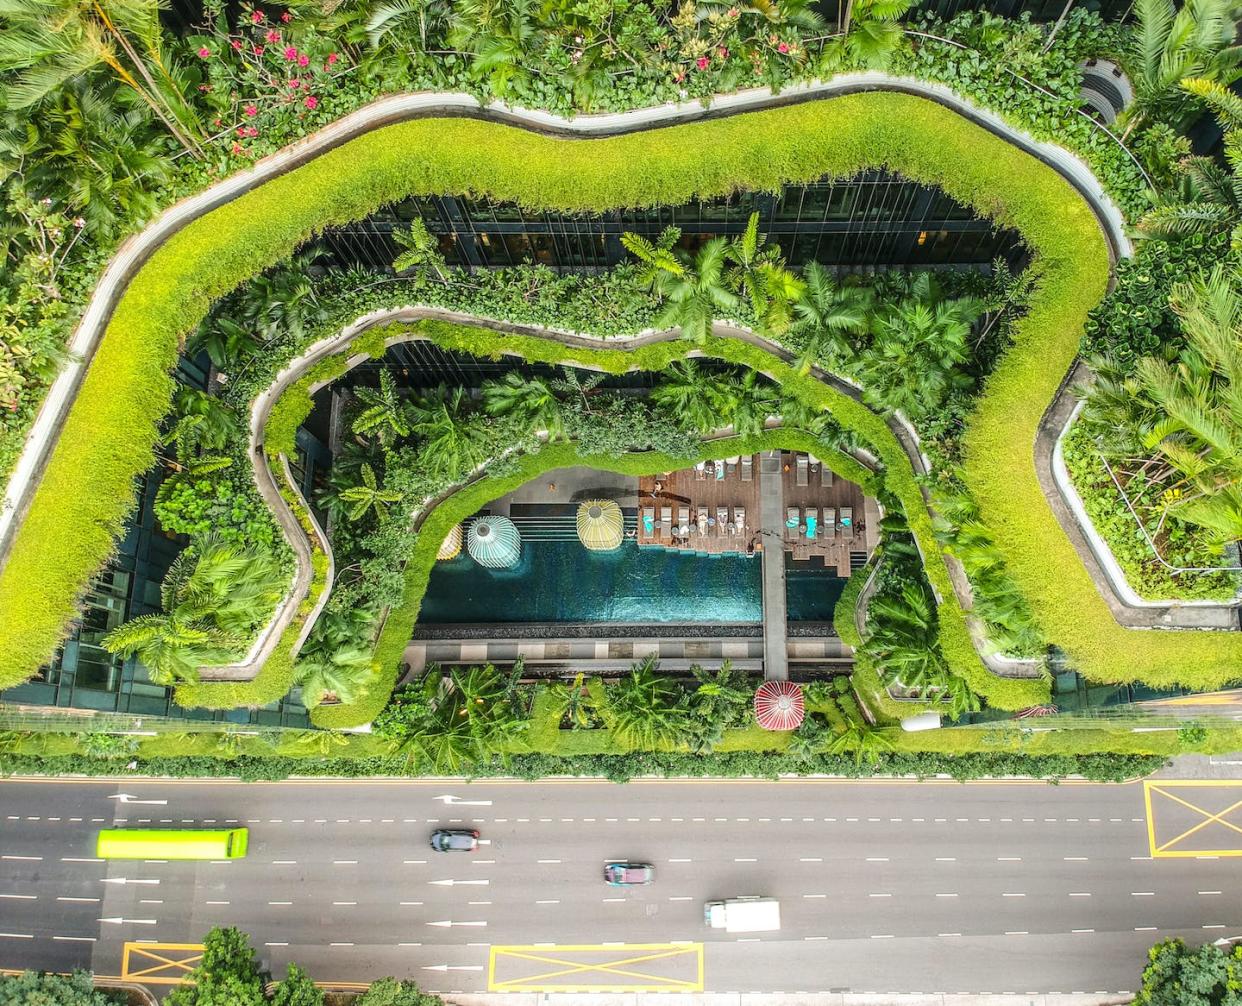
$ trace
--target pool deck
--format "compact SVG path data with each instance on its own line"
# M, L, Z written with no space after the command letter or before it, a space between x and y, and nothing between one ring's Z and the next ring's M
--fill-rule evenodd
M852 552L869 555L877 543L879 508L857 485L834 476L823 464L812 463L806 454L779 453L779 498L764 501L777 507L775 521L771 513L761 514L760 456L708 463L706 468L682 470L639 478L637 543L641 546L680 549L706 554L749 553L764 549L779 536L784 552L795 562L817 558L843 578L850 576ZM814 536L807 536L812 517L815 527ZM725 521L718 520L723 509Z

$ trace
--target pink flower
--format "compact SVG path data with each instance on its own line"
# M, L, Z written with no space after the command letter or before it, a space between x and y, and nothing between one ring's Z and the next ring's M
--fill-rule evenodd
M729 56L729 52L728 48L724 46L720 46L717 50L717 55L722 59L727 59Z
M238 126L236 130L236 134L240 137L246 137L247 133L246 127L242 126Z
M300 54L297 61L300 67L308 67L310 60L308 55Z
M250 18L253 24L260 24L264 19L264 14L262 10L256 9L251 12Z
M288 87L295 90L301 87L302 83L299 79L295 78L288 81Z
M273 29L268 31L265 36L265 40L269 43L275 44L280 42L281 38L281 35L279 31Z
M232 153L236 155L242 153L244 149L240 143L234 142L232 145Z
M256 117L258 113L258 107L252 104L244 107L243 111L247 117Z
M707 56L700 56L696 62L699 70L706 70L711 62Z
M732 6L727 12L727 16L731 18L736 18L740 16L740 12L738 8Z
M787 53L791 50L787 42L781 41L777 47L779 52L783 54Z
M252 50L255 55L262 55L265 50L265 47L261 45L253 45Z
M326 66L329 67L333 66L339 59L337 53L333 52L327 56L326 62Z
M208 47L204 46L197 51L197 54L200 58L205 59L210 58L211 54L212 56L211 51Z
M679 83L685 80L685 72L679 69L673 76L674 81Z
M242 40L238 39L232 39L230 42L231 47L236 51L241 50L243 46Z
M204 83L197 86L200 92L207 93L212 89L209 84Z
M307 109L313 110L317 108L318 104L318 99L312 95L305 97L304 104Z
M246 136L253 138L258 136L259 132L257 128L253 126L249 126L245 128L245 132Z
M292 14L288 11L286 11L281 14L280 19L283 23L289 23L292 19Z
M296 47L292 46L287 46L284 51L284 58L288 61L295 61L298 57L298 51Z

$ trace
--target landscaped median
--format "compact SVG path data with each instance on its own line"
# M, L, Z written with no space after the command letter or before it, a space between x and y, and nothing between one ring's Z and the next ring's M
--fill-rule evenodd
M1242 664L1242 635L1204 634L1191 639L1132 633L1082 617L1103 606L1032 477L1033 429L1072 357L1088 309L1102 296L1108 277L1108 250L1090 206L1055 170L951 110L908 94L864 93L600 139L566 140L470 119L426 119L388 126L338 147L200 217L175 234L139 269L114 312L0 575L0 687L28 678L50 656L73 618L87 581L110 554L133 495L134 476L146 469L173 384L168 376L182 339L218 297L282 258L324 227L360 218L386 203L412 194L462 192L537 209L590 212L708 198L883 167L942 190L1002 225L1018 228L1033 253L1038 282L1029 314L992 381L969 436L972 451L968 475L1016 577L1031 597L1051 639L1066 646L1086 674L1107 678L1124 652L1156 680L1173 645L1186 682L1217 683ZM777 370L780 362L752 346L711 343L707 352L777 374L786 387L828 408L880 450L891 487L904 504L917 489L907 463L878 416L812 379ZM929 574L953 616L942 618L942 647L954 667L980 666L939 563L929 563ZM420 562L409 562L405 605L392 613L377 653L381 675L390 675L416 610ZM429 539L469 512L443 505L429 517L422 533ZM921 504L907 514L920 542L932 542L930 520ZM459 503L481 503L472 486ZM1063 589L1066 603L1047 603Z

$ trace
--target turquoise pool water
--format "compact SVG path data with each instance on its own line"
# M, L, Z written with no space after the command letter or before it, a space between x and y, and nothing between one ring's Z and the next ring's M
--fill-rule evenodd
M435 563L418 621L430 624L544 622L677 623L755 623L761 621L760 557L703 557L655 549L640 549L630 541L612 553L589 552L576 541L525 541L518 567L501 571L485 569L463 554L452 560ZM790 571L787 592L790 620L827 620L844 581L824 571Z

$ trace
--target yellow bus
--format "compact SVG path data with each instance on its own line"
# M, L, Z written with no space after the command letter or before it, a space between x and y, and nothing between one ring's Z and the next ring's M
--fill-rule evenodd
M241 858L246 854L249 831L245 828L203 830L105 829L98 834L96 856L105 859L182 860L217 860Z

